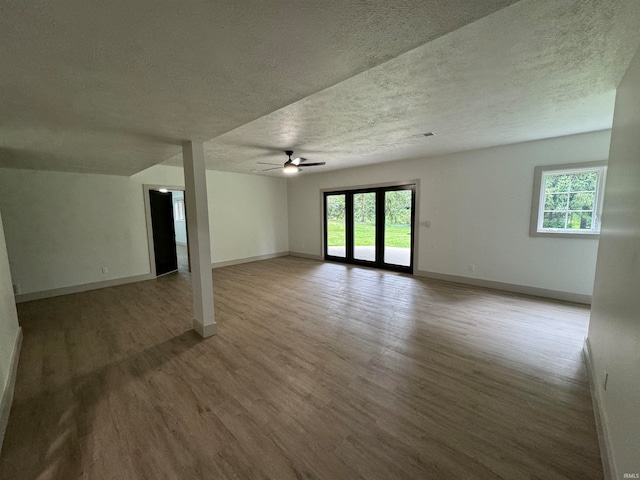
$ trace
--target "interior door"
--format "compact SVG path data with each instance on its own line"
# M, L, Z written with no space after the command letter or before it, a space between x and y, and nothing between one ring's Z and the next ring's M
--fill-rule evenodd
M165 193L157 191L149 190L150 205L153 235L154 251L155 257L156 275L161 275L178 270L176 245L175 240L175 233L173 217L173 204L171 191Z

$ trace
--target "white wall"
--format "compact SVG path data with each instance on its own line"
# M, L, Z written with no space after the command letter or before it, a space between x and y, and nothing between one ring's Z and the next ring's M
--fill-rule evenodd
M177 244L186 245L187 243L186 224L186 220L177 220L175 217L175 206L178 200L184 200L184 192L179 190L175 191L171 191L172 195L172 199L174 208L174 220L175 240Z
M12 286L4 234L2 218L0 213L0 450L6 427L11 402L12 386L10 382L12 361L17 338L19 334L19 327Z
M5 220L5 234L14 283L19 283L22 294L148 274L150 270L142 184L184 186L183 170L175 167L155 166L131 177L7 169L0 169L0 209ZM212 250L212 262L225 261L288 251L286 200L286 183L284 179L207 171ZM102 267L107 267L108 273L102 274Z
M625 473L640 474L640 51L637 52L617 92L607 182L603 209L602 226L588 339L591 349L591 356L596 388L609 436L617 478L622 478ZM603 390L605 371L609 374L607 390Z
M214 263L284 252L288 252L287 188L285 179L279 178L221 172L207 171L210 225L212 240L212 255Z
M530 215L535 166L602 160L607 160L610 131L604 131L421 159L389 163L297 177L288 181L289 224L289 244L292 252L315 255L321 255L321 189L356 186L417 179L420 183L417 222L431 220L431 228L418 228L418 270L479 279L582 295L590 295L592 291L598 240L529 237ZM476 264L475 272L469 272L468 264Z

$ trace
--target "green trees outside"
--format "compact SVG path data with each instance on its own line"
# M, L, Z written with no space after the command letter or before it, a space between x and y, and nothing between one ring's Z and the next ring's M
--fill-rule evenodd
M342 195L329 195L327 198L327 219L330 221L339 221L345 219L345 211L346 207L345 200L345 195L341 194Z
M411 210L411 190L399 190L385 192L384 204L385 212L385 245L393 247L410 248ZM353 194L353 213L356 244L360 246L375 246L375 232L376 210L375 193L365 193ZM345 226L345 194L329 195L327 199L328 246L342 246L346 245Z
M411 219L411 200L412 192L409 190L400 190L398 191L391 191L385 192L385 215L386 225L399 225L410 227Z
M545 181L545 192L543 228L591 229L593 214L595 207L595 198L598 176L596 172L584 172L586 173L569 174L547 175Z

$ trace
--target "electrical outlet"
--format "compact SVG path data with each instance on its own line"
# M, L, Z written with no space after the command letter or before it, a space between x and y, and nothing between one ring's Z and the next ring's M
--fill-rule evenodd
M102 273L104 274L108 274L109 272L107 267L102 267Z
M605 371L604 374L603 390L605 391L607 390L608 378L609 375L607 371Z
M430 228L431 224L431 222L427 220L428 221L421 221L420 224L421 226L426 228Z
M469 264L468 267L469 271L474 272L476 269L476 265L474 264Z

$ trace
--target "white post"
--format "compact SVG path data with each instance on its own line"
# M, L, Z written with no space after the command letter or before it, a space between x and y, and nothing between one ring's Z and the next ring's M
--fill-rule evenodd
M185 180L185 204L187 212L188 241L191 265L191 275L194 311L193 328L204 338L217 334L217 326L215 320L209 223L206 177L206 172L204 160L203 143L183 142L183 160Z

